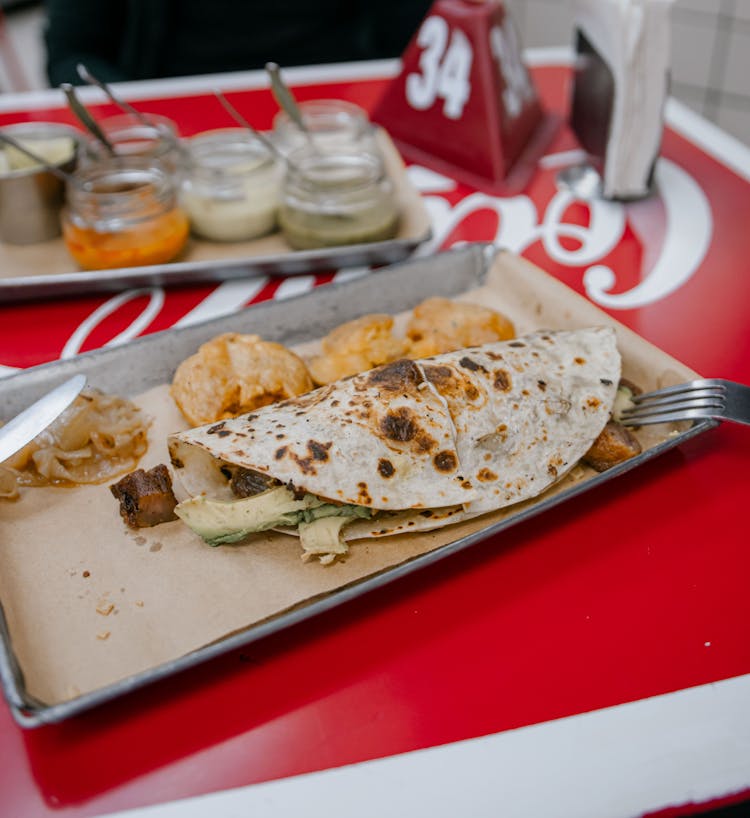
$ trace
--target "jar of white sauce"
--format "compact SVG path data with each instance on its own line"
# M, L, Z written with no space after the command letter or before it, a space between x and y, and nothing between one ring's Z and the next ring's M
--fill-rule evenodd
M187 166L181 186L181 204L190 221L192 233L202 238L218 241L240 241L254 239L273 231L276 227L283 168L266 146L249 132L242 129L230 129L202 134L187 140Z

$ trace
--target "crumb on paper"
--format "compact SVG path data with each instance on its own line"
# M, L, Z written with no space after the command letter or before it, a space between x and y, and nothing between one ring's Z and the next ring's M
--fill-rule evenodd
M86 578L90 577L90 573L88 570L84 570L82 573L82 575L85 579Z
M143 600L139 600L141 599L135 601L135 605L138 607L143 607L144 605L144 604Z
M103 641L108 639L110 635L110 631L106 630L108 631L104 631L97 633L97 639L101 640Z
M99 601L96 607L96 612L102 615L107 616L115 609L115 604L108 600L103 599Z

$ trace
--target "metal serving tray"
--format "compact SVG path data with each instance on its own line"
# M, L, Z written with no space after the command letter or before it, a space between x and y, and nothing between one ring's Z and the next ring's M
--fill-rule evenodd
M251 241L235 242L212 242L191 237L186 250L179 260L165 264L94 271L76 271L61 239L24 246L14 246L0 242L0 304L38 298L64 296L79 293L113 292L136 287L209 284L227 280L269 275L291 276L358 266L391 264L406 258L432 235L430 220L419 193L410 182L402 160L388 134L382 129L375 129L375 137L381 149L387 174L393 183L401 215L399 230L394 238L382 241L308 250L291 250L278 232Z
M498 253L492 245L476 244L427 258L404 262L359 279L318 288L307 294L279 302L266 302L202 324L161 332L124 345L83 354L76 358L36 367L5 379L0 386L0 418L8 418L55 385L76 373L85 373L92 385L119 394L135 394L170 380L176 366L201 343L223 332L254 332L270 340L292 345L319 338L333 327L367 312L397 313L409 309L430 295L453 297L484 285L491 267L510 254ZM673 435L633 459L555 494L523 505L519 512L482 527L481 518L475 531L405 562L300 605L183 656L66 701L50 705L33 699L25 688L23 671L16 658L4 613L0 609L0 680L14 717L21 726L30 727L56 722L284 629L448 557L484 539L632 469L716 425L714 421L704 421ZM556 292L562 297L583 303L585 314L615 325L606 315L556 281L543 297ZM546 275L521 260L515 260L541 278ZM617 330L638 337L616 324ZM129 365L135 359L139 367Z

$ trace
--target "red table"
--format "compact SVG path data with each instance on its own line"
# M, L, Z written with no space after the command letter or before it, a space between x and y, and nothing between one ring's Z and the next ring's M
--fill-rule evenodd
M750 559L743 509L749 492L750 437L743 428L724 425L612 483L383 590L286 632L59 725L23 732L0 704L0 814L11 816L89 816L248 785L498 733L489 743L458 745L453 776L420 777L410 766L394 802L430 805L437 792L448 805L463 780L474 781L463 801L466 814L486 815L479 806L502 796L508 814L529 814L546 797L545 815L633 814L733 798L750 793L750 595L747 591ZM490 196L413 166L410 171L434 219L435 240L422 253L467 241L496 241L523 254L651 341L703 374L750 382L750 275L750 151L672 101L658 171L660 195L640 203L583 205L555 187L555 169L575 156L576 141L566 129L557 136L525 194L505 199ZM327 282L326 275L46 301L0 307L1 374ZM174 117L185 135L229 123L211 96L216 77L123 85L120 89L143 110ZM299 98L342 97L372 109L398 65L388 62L288 71ZM269 127L275 109L260 73L225 75L219 84L260 129ZM568 98L566 55L550 51L530 55L544 105L564 113ZM68 120L59 93L46 93L0 97L0 124L27 119ZM471 747L508 748L494 775L475 782L468 765ZM332 778L323 798L329 816L352 780ZM361 816L382 797L362 790ZM528 757L518 742L534 736ZM92 104L96 114L112 111L108 105Z

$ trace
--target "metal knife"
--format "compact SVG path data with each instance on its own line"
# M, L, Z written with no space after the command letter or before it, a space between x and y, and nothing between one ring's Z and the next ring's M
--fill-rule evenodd
M26 445L51 424L76 398L86 384L86 375L79 374L55 388L5 424L0 427L0 463L5 461Z

